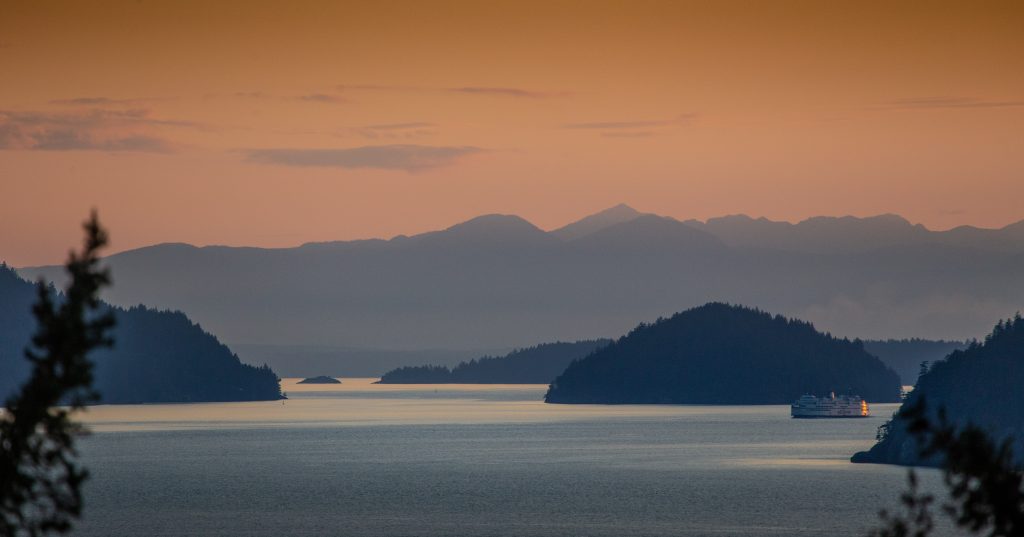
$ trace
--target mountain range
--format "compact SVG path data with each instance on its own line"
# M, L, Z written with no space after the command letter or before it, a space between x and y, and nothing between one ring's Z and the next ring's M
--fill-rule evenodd
M484 215L440 231L389 239L310 243L288 249L162 244L123 252L106 258L118 278L104 298L117 305L139 305L182 311L239 349L310 346L322 349L361 349L367 352L453 352L462 360L469 353L500 354L530 341L597 339L623 333L635 324L710 301L742 303L804 319L838 335L875 339L902 338L965 339L1024 305L1024 221L998 229L963 227L936 232L894 215L867 217L815 217L795 224L741 216L684 221L641 212L621 204L550 232L514 215ZM20 268L24 276L61 280L59 267ZM342 362L334 374L348 374ZM289 371L293 374L315 374L321 371ZM410 356L409 365L426 361Z

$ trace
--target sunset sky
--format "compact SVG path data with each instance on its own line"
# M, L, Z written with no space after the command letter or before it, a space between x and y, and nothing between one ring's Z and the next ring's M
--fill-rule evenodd
M936 230L963 224L997 228L1024 218L1024 2L1011 2L328 2L16 2L0 0L0 258L16 266L59 262L81 234L78 225L94 206L111 229L115 251L161 242L270 246L415 233L447 226L483 213L518 213L546 230L620 202L684 220L740 213L793 221L816 215L897 213Z

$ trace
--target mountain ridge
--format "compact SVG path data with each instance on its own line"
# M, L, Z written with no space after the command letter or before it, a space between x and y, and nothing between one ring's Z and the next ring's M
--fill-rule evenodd
M565 241L569 241L577 239L616 224L624 223L646 214L642 213L623 203L613 206L547 232Z
M266 251L271 252L345 245L379 244L400 242L460 229L467 224L471 228L482 221L504 219L508 222L521 222L533 229L569 242L605 228L643 216L654 216L670 219L707 232L721 239L722 237L705 229L725 223L740 223L762 225L790 229L823 222L839 222L856 225L883 222L902 224L909 229L917 229L931 234L949 237L959 234L970 233L993 234L1020 235L1021 249L1024 250L1024 219L996 228L987 228L964 224L945 230L932 230L921 224L913 224L903 216L893 213L885 213L860 217L851 215L835 216L813 216L794 222L770 219L764 216L756 217L741 213L712 217L705 220L693 219L680 220L671 217L637 211L628 205L621 203L546 232L518 215L493 213L481 215L455 224L443 229L409 235L401 234L388 238L370 238L305 242L294 246L272 247L215 244L199 245L176 241L161 242L120 251L109 255L108 258L153 249L163 250L172 249L191 250L224 249ZM586 223L607 213L620 217L609 219L597 218L598 226L588 227L581 233L566 231L579 224ZM16 267L16 270L34 271L59 266L55 265L27 265Z
M750 230L731 236L694 222L641 213L627 206L617 209L622 221L602 220L604 224L572 240L563 240L514 215L489 215L435 232L385 240L363 240L271 249L172 245L118 253L103 260L117 273L117 284L103 296L117 306L146 305L185 312L229 342L250 345L344 347L401 352L422 349L511 349L525 341L584 340L626 331L640 319L650 319L713 300L757 304L772 311L810 320L831 332L866 339L965 339L987 327L1005 312L1022 308L1024 291L1017 283L1024 270L1024 244L1003 231L979 231L962 235L925 231L895 216L866 220L851 216L815 221L848 231L819 233L817 224L807 226L734 216L730 221L751 224ZM61 267L21 268L22 275L63 282ZM761 227L782 230L759 235ZM888 233L892 226L908 233Z

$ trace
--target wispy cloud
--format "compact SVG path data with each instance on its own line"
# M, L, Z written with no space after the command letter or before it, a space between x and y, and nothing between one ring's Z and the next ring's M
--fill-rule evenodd
M373 124L351 129L358 135L370 139L377 139L381 138L392 139L408 139L432 135L436 133L435 128L436 124L428 122L407 122L403 123Z
M335 95L320 93L314 93L312 94L308 94L297 97L298 100L309 102L329 104L340 104L348 102L345 98Z
M633 139L646 138L667 134L671 132L677 127L687 124L697 115L693 114L683 114L673 118L665 119L653 119L606 121L571 123L560 125L564 129L591 131L599 131L600 136L608 138Z
M239 98L254 99L270 98L271 96L261 91L238 91L230 94L230 96ZM219 97L223 95L217 94L208 94L207 97Z
M661 127L678 126L686 124L694 118L696 114L684 114L674 118L659 120L637 120L571 123L562 125L562 128L569 129L594 130L640 129L656 127Z
M363 129L382 131L386 131L403 130L423 128L429 128L436 127L436 124L427 122L409 122L405 123L375 124L363 126Z
M394 85L351 84L336 86L339 91L379 91L402 92L433 93L442 93L466 95L501 97L524 99L541 99L571 96L571 92L557 91L544 91L514 87L480 86L439 87Z
M412 173L450 165L464 157L482 152L481 148L470 146L432 146L403 144L330 149L299 149L279 148L246 150L247 160L258 163L302 167L333 167L351 169L363 168L401 170Z
M1024 100L1010 100L1002 101L981 99L969 97L950 97L921 97L897 99L887 104L892 107L906 109L953 109L976 108L995 108L1024 107Z
M335 105L351 102L343 96L333 93L316 92L301 94L280 94L270 93L263 91L255 90L253 91L238 91L230 93L209 93L204 95L204 98L211 99L247 100L258 101L294 101L310 103Z
M152 132L158 127L170 126L179 127L201 127L199 123L154 118L147 109L112 110L96 109L78 113L60 113L0 111L0 150L30 150L59 151L80 150L130 152L150 152L165 153L173 150L173 144Z
M568 94L564 92L549 92L529 90L520 88L504 87L474 87L461 87L445 88L446 92L476 95L538 99L567 96Z
M79 106L103 106L132 105L143 101L146 99L127 99L103 97L79 97L75 98L50 100L48 104Z
M350 90L353 91L426 91L431 89L420 86L388 85L366 84L343 84L335 86L337 90L342 91Z
M611 138L649 138L657 135L658 133L651 131L611 131L607 132L602 132L600 136Z

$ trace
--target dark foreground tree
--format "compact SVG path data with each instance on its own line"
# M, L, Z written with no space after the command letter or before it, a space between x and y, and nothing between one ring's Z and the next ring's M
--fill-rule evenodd
M922 460L934 460L940 463L950 499L942 505L942 511L952 519L956 526L970 534L994 537L1024 536L1024 472L1013 455L1012 438L1008 437L997 443L984 429L970 424L959 428L949 422L942 407L937 413L937 419L929 419L925 399L921 398L911 407L900 412L899 419L906 420L907 430L917 439ZM881 514L884 526L870 534L875 537L925 537L933 531L935 524L931 508L935 499L933 495L919 492L916 474L911 469L908 474L909 490L901 496L902 512L895 515L884 510Z
M39 326L24 354L32 366L31 376L20 389L5 402L5 409L0 417L0 534L7 536L25 535L32 536L67 532L82 509L81 486L88 473L76 461L75 438L84 432L80 425L71 420L71 414L98 396L92 388L93 376L92 365L87 355L91 350L113 345L109 333L114 323L112 314L99 312L98 290L110 283L108 271L98 268L98 250L107 243L107 236L94 213L84 225L86 235L82 251L70 254L66 267L70 275L70 282L62 297L57 295L41 281L38 286L38 299L32 310Z

